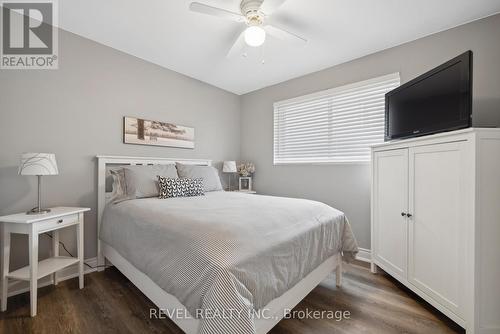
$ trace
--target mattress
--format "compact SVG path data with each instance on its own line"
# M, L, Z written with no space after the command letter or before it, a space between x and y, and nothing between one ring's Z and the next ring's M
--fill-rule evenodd
M152 198L131 200L107 206L104 211L100 234L100 238L167 292L175 296L193 316L201 320L200 333L255 333L254 317L267 303L283 294L328 258L341 252L346 260L353 258L357 252L357 245L348 221L343 213L325 204L316 201L220 191L208 193L204 196L163 199Z

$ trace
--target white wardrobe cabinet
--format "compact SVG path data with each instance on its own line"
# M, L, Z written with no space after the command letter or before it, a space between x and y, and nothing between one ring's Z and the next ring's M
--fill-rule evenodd
M388 273L399 279L405 279L407 275L408 253L407 255L408 233L408 229L405 223L406 215L408 211L408 149L405 148L378 152L373 155L373 170L374 174L373 183L373 192L374 194L372 203L374 220L384 224L374 224L372 232L373 236L372 249L372 257L385 268Z
M484 129L470 128L462 130L380 144L372 148L372 271L379 267L398 280L471 333L489 334L500 333L500 129Z

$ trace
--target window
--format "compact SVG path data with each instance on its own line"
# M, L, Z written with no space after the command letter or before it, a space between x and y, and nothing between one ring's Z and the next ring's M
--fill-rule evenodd
M276 103L274 105L274 164L293 163L331 163L366 162L370 160L370 145L383 142L385 126L385 94L400 85L399 73L380 77Z

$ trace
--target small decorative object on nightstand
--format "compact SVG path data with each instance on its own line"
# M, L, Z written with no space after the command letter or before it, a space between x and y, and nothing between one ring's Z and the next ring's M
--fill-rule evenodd
M239 181L239 191L242 192L251 192L252 190L252 176L255 171L255 166L253 163L249 162L244 162L240 164L239 164L237 168L238 172L240 176Z
M231 191L231 181L232 173L236 173L237 172L236 163L235 161L224 161L223 166L223 172L225 173L229 173L228 180L228 190Z
M84 285L84 252L83 248L84 242L84 212L89 211L89 208L71 207L57 207L51 209L49 213L34 215L30 215L23 213L0 217L0 221L2 229L2 245L1 249L2 269L2 286L1 311L6 311L7 307L8 289L8 280L13 279L29 281L30 285L30 292L31 316L35 316L37 312L37 280L48 275L52 275L53 283L57 286L57 271L74 264L78 264L79 280L79 288L82 289ZM10 251L10 233L24 234L28 235L29 245L29 265L11 272L9 272ZM76 226L77 246L77 258L66 256L59 256L59 229L65 228L71 226ZM39 235L48 232L52 232L52 256L39 262L38 259L38 243Z
M249 192L247 191L252 191L252 178L250 177L240 177L239 180L239 191L244 191Z
M255 166L253 163L249 162L245 162L238 165L237 170L240 175L240 176L245 177L252 176L255 171Z
M32 175L38 177L38 198L37 205L38 206L27 212L27 214L40 214L50 212L50 209L42 209L41 204L41 176L46 175L58 175L58 169L55 157L55 155L51 153L24 153L21 157L21 162L18 170L19 175Z

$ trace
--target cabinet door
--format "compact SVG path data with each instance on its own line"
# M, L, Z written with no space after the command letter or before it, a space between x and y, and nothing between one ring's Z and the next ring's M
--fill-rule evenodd
M455 142L410 148L409 155L409 184L410 190L409 211L412 216L408 221L409 241L409 259L408 278L409 282L436 300L459 316L463 316L463 303L465 283L465 226L466 208L472 204L466 202L466 182L468 175L464 159L465 155L465 146L463 142Z
M400 149L380 152L375 152L373 156L373 186L372 201L373 225L372 238L374 262L390 274L399 279L405 281L407 276L407 228L406 217L401 214L406 213L408 209L408 149Z

